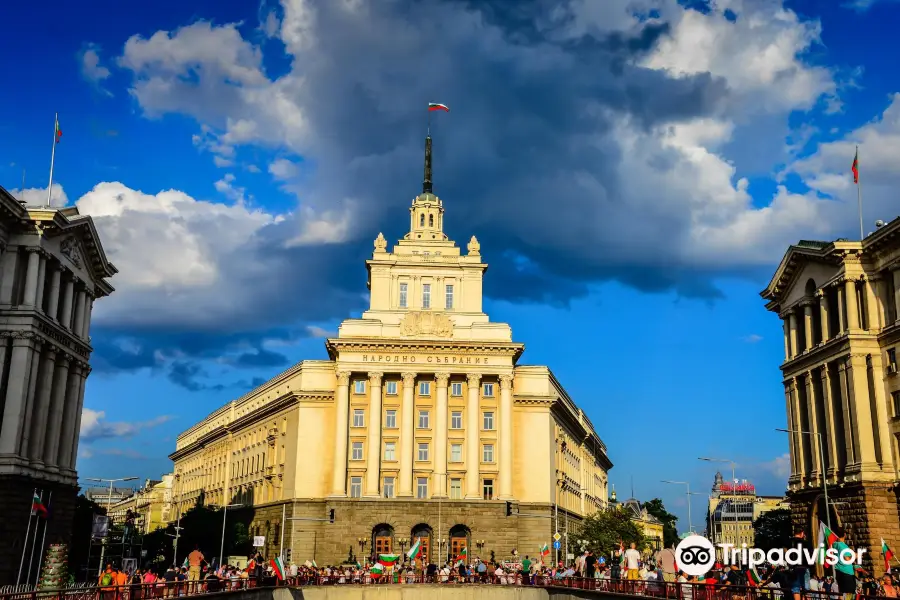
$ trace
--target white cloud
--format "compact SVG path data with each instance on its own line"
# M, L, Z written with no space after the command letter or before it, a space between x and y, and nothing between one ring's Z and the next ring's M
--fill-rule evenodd
M295 162L282 158L278 158L269 165L268 170L271 175L277 179L282 181L291 179L297 176L299 172L299 169Z
M119 438L130 437L142 430L158 426L171 420L170 416L162 415L146 421L134 422L113 422L107 420L105 411L98 411L87 407L83 408L80 432L80 440L86 444L104 438ZM85 450L80 454L87 459L90 455L89 451Z
M770 461L765 462L760 465L763 469L769 472L776 477L786 482L790 474L791 467L790 462L790 453L785 453Z
M102 82L109 78L111 74L110 70L101 64L100 57L100 47L94 44L89 44L79 53L79 57L81 72L82 76L88 81L95 85L97 89L106 95L113 96L111 92L101 86Z
M763 336L756 334L750 334L742 338L744 342L752 344L757 343L763 340Z
M27 188L23 190L17 189L10 190L11 194L20 201L24 201L29 206L46 206L48 199L47 188ZM50 196L50 204L55 207L64 206L68 205L68 197L60 184L54 182Z

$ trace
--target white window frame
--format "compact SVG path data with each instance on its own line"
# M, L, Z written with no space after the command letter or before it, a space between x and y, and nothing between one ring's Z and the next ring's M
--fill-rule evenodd
M430 411L426 409L418 410L417 429L430 429Z
M365 394L366 387L365 384L365 380L362 379L354 381L354 394Z
M399 287L399 293L398 304L399 308L407 308L408 304L408 282L400 282Z
M359 441L353 441L351 444L351 460L355 460L360 461L364 459L364 449L363 442ZM358 450L358 456L356 455Z
M483 479L482 482L482 491L483 499L490 500L494 499L495 495L495 488L493 479ZM485 493L489 485L490 491L489 497L484 497L489 495Z
M451 397L462 397L462 382L451 382Z
M384 478L382 489L384 498L393 498L394 496L395 479L392 475Z
M484 444L482 448L482 462L487 463L494 463L494 445L491 443L488 444Z
M426 441L422 443L418 443L417 450L417 461L423 462L427 462L429 459L429 445Z
M427 283L422 283L422 309L429 309L431 306L431 284Z
M451 411L451 424L450 429L457 430L461 430L463 426L463 415L462 411ZM454 422L458 418L458 424Z
M351 498L360 498L362 490L362 476L354 476L350 478L349 494Z
M353 420L352 427L365 427L365 413L364 409L353 409Z
M392 429L397 428L397 411L394 409L390 409L385 411L385 428Z
M453 443L451 446L450 458L450 462L455 463L459 463L463 462L463 451L462 444ZM453 451L457 450L457 452Z
M384 461L396 461L396 442L392 441L385 442L384 455Z
M445 284L445 309L453 309L454 305L454 284Z
M398 389L397 381L392 380L386 382L385 387L387 395L397 395Z
M417 480L417 486L416 495L417 499L427 499L428 495L428 479L424 477L418 477Z
M486 397L494 397L494 383L483 383L483 395Z
M450 481L450 498L455 500L462 499L462 479L458 478L452 478Z
M419 396L430 396L430 383L432 382L426 381L420 381L419 384Z
M488 431L494 431L494 411L485 411L483 414L483 430Z

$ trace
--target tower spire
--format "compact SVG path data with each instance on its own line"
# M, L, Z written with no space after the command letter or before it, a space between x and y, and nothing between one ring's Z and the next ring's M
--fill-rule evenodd
M423 193L433 193L432 178L432 139L430 134L426 136L425 145L425 157L424 170Z

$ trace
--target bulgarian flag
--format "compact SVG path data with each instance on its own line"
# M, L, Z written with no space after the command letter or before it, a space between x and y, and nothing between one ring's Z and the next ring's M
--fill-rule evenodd
M838 539L837 535L826 525L820 520L818 536L818 545L821 549L820 554L820 564L824 564L825 560L825 550L829 549Z
M55 133L54 135L55 143L59 143L62 134L61 129L59 125L58 116L55 119Z
M254 559L250 559L250 560L247 565L247 571L251 571L255 569L256 563ZM186 558L186 562L187 564L187 560Z
M620 551L619 565L620 569L625 569L626 560L625 556L625 552L624 543L620 541L619 553Z
M285 572L283 563L281 557L277 557L269 561L272 567L276 576L279 580L283 580Z
M757 587L761 584L762 580L755 567L754 567L746 571L747 580L750 587Z
M894 553L892 551L882 537L882 552L884 557L885 565L885 573L891 573L891 565L890 560L894 557Z
M547 545L546 541L540 549L540 555L542 558L549 555L550 554L550 550L548 544Z
M401 555L395 554L378 554L378 563L383 566L393 566L399 559Z
M411 560L415 560L416 558L420 557L422 549L421 546L421 538L417 538L415 542L406 554L407 558Z
M47 509L43 504L40 496L39 496L35 490L33 497L33 502L31 510L32 515L38 514L47 519L48 513Z
M371 577L376 579L383 575L384 571L384 566L379 563L374 563L370 568L370 573Z
M437 103L428 103L428 111L441 111L448 112L450 111L449 107L443 104Z
M465 564L465 563L467 559L467 547L463 547L456 559L457 565L461 562Z
M858 152L858 146L856 152L851 168L853 175L854 183L857 184L859 183L859 175Z

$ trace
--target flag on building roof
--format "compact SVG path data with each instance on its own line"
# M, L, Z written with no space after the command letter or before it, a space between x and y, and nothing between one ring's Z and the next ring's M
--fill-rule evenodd
M540 556L543 557L548 556L550 553L549 545L545 542L541 548L540 549Z
M441 111L448 112L450 111L449 107L443 104L437 103L428 103L428 111Z
M35 490L33 497L33 501L31 511L31 515L39 514L45 518L49 515L47 509L44 505L41 498Z
M283 580L285 577L285 572L283 562L280 556L270 560L270 563L276 576L279 580Z
M374 563L370 568L370 575L374 578L379 578L383 574L384 570L384 566L379 563Z
M858 146L856 152L851 168L853 175L854 183L857 184L859 183L859 175L858 152Z
M894 553L892 551L885 542L883 538L881 539L882 545L882 552L884 557L885 567L885 573L891 573L891 565L890 560L894 557Z
M378 554L378 561L381 565L386 566L392 566L397 563L400 558L400 554Z
M422 551L421 544L421 538L416 538L415 542L406 554L406 555L410 560L414 560L420 556Z
M59 143L62 133L58 120L58 115L55 120L55 143Z

